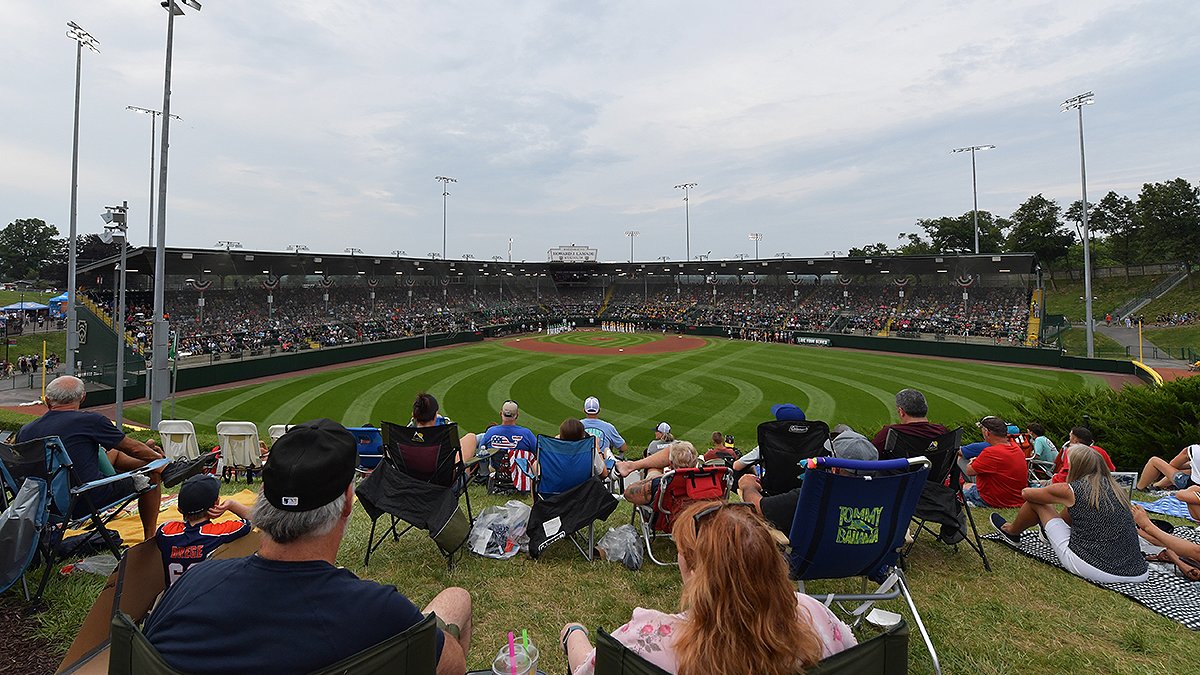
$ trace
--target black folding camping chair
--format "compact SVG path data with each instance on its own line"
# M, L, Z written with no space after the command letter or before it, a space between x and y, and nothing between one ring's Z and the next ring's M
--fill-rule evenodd
M764 493L770 495L783 494L801 486L802 462L812 457L829 455L830 432L827 423L817 420L792 421L788 420L771 420L758 424L757 435L760 458L758 462L763 469L762 484Z
M473 519L466 474L468 465L462 460L457 424L417 428L382 422L382 460L360 484L355 492L372 521L364 564L389 536L395 541L414 528L426 530L447 559L448 568L453 566L453 556L467 539ZM390 525L378 528L380 516L390 516ZM459 507L459 500L465 494L466 516ZM397 529L401 521L408 524L402 531Z
M987 571L991 571L981 539L971 514L971 510L962 493L961 473L956 459L963 431L960 427L932 440L898 432L892 427L886 438L884 455L889 458L906 458L925 456L932 464L913 519L917 527L913 535L913 541L904 548L902 556L906 559L923 532L927 532L940 542L957 548L958 543L964 543L979 555ZM933 525L939 526L935 532Z

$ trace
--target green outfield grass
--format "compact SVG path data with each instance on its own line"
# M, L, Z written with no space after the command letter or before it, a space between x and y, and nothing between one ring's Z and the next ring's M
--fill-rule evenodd
M965 420L999 407L1035 387L1077 387L1101 385L1099 378L1073 372L785 345L709 339L703 348L674 353L637 355L618 352L619 347L651 339L676 340L674 336L603 334L612 354L578 356L531 352L494 342L401 356L389 360L178 398L175 416L193 421L199 432L211 432L220 420L244 420L256 423L264 434L268 426L327 416L351 426L384 421L407 423L416 392L429 391L440 400L444 413L459 422L463 431L481 431L496 421L500 404L509 397L520 402L522 422L538 433L554 433L564 418L581 416L582 399L592 395L600 397L603 417L621 429L631 445L643 445L652 438L651 428L661 420L669 421L677 437L702 443L714 430L734 434L742 446L751 447L756 424L769 417L770 404L792 401L806 410L810 417L873 430L894 418L894 392L911 385L925 392L938 419ZM550 338L558 342L594 341L596 334L580 332ZM146 423L150 415L147 405L126 409L130 420Z

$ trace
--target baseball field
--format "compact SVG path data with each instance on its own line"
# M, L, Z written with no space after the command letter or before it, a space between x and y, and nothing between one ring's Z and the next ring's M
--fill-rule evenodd
M601 400L603 417L621 429L632 447L652 440L652 427L664 419L672 425L676 437L701 443L715 430L736 436L739 446L752 447L755 425L770 417L769 406L792 401L812 417L870 432L893 420L895 391L912 386L926 393L934 419L959 422L993 410L1035 388L1096 386L1104 384L1099 377L1065 371L786 345L654 334L575 331L548 337L531 336L398 356L394 358L178 397L175 418L192 420L200 433L211 433L219 420L252 421L265 433L267 426L328 417L352 426L383 421L408 422L415 393L427 390L439 399L443 411L467 431L481 431L497 420L500 403L509 398L520 402L522 423L539 433L555 433L562 419L581 416L582 399L595 395ZM127 411L132 421L147 423L149 408L140 406Z

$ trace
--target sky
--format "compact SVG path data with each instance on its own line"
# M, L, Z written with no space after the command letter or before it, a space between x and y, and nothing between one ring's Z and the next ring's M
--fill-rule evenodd
M545 260L549 247L574 243L598 248L600 260L627 260L632 230L637 260L684 259L685 251L715 259L755 253L749 232L763 233L759 255L820 256L914 231L916 219L963 214L972 208L971 158L951 148L994 143L977 157L979 207L1007 217L1027 197L1041 192L1065 207L1081 196L1078 116L1059 111L1064 99L1094 90L1095 104L1084 109L1088 193L1095 202L1109 190L1135 197L1143 183L1182 178L1200 182L1200 4L1192 0L755 2L448 0L440 2L295 0L207 0L175 21L171 113L168 197L167 244L208 248L225 239L259 251L302 245L315 252L426 255L442 251L442 175L453 177L445 213L448 258L507 256L510 237L513 260ZM40 218L68 232L75 51L64 25L72 19L100 40L100 53L83 52L80 122L78 224L80 233L100 232L102 207L128 200L131 244L147 243L151 117L124 109L129 105L162 109L167 14L155 0L5 0L0 32L0 226L18 218ZM687 207L675 184L695 182Z

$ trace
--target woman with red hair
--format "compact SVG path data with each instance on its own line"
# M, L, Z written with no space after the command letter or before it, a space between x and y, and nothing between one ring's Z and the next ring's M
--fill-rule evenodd
M684 675L719 673L726 675L794 675L824 658L858 644L850 629L816 599L797 592L788 576L788 565L766 521L746 503L698 502L687 507L676 519L673 532L679 555L679 566L683 584L679 613L672 614L635 607L631 621L613 631L612 636L644 658L669 672ZM589 675L594 672L595 652L582 625L576 623L565 626L560 637L573 675Z

